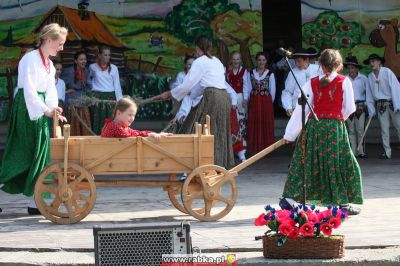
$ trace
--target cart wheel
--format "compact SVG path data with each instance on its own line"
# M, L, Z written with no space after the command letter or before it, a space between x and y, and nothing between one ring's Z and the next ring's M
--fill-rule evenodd
M182 198L183 204L189 214L201 221L215 221L227 215L233 207L237 198L237 186L234 178L225 168L215 165L204 165L195 169L188 177L185 181L182 187ZM190 190L189 188L193 182L199 185L199 189L195 190Z
M179 185L169 185L167 189L168 189L168 196L171 202L176 209L186 214L187 214L187 212L185 208L181 202L181 196L180 198L183 182ZM176 174L170 174L169 179L169 181L176 181ZM177 197L179 194L179 200Z
M93 208L96 200L96 189L93 175L79 165L74 163L69 163L67 171L67 186L64 192L62 189L62 182L64 179L64 168L63 163L55 163L44 169L38 178L35 188L34 196L36 204L41 214L51 221L58 224L68 224L77 223L88 215Z

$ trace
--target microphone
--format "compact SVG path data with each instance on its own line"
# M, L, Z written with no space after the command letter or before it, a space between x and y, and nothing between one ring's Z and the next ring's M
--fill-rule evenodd
M278 48L276 51L279 55L283 56L287 56L286 57L293 55L291 54L293 53L287 50L282 47Z

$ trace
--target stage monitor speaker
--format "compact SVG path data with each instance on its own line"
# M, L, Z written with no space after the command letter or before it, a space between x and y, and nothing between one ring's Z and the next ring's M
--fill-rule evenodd
M95 265L101 266L112 265L121 265L146 266L161 265L163 254L192 254L190 231L190 224L185 222L181 223L167 223L137 224L133 226L125 227L109 227L97 226L93 227L95 255Z

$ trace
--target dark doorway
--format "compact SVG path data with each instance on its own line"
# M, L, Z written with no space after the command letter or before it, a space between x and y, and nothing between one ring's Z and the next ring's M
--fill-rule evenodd
M301 27L302 23L301 18L301 0L268 0L262 2L263 30L263 36L264 50L270 50L278 48L278 41L283 40L287 46L291 46L297 49L302 47L302 36Z
M286 49L291 46L296 50L302 47L302 41L301 0L262 0L263 34L263 41L264 51L270 55L270 66L282 59L282 57L274 53L278 47L283 47ZM287 117L281 103L281 94L284 87L284 82L287 75L287 70L284 71L273 67L276 83L276 92L274 104L275 114L276 117Z

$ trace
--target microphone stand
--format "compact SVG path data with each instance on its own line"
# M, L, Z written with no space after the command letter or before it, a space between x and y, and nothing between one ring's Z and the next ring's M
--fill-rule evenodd
M306 180L307 182L305 171L305 152L306 148L305 141L305 122L306 118L305 116L305 112L306 104L310 109L311 113L313 117L316 121L320 121L319 120L314 111L312 107L308 101L307 97L293 72L293 70L288 60L288 58L286 54L283 55L283 56L287 65L289 68L291 74L292 74L297 85L300 90L301 95L298 101L298 104L301 105L302 109L302 126L301 135L302 155L302 159L303 171L302 169L303 175L303 195L302 204L305 205L306 203Z

